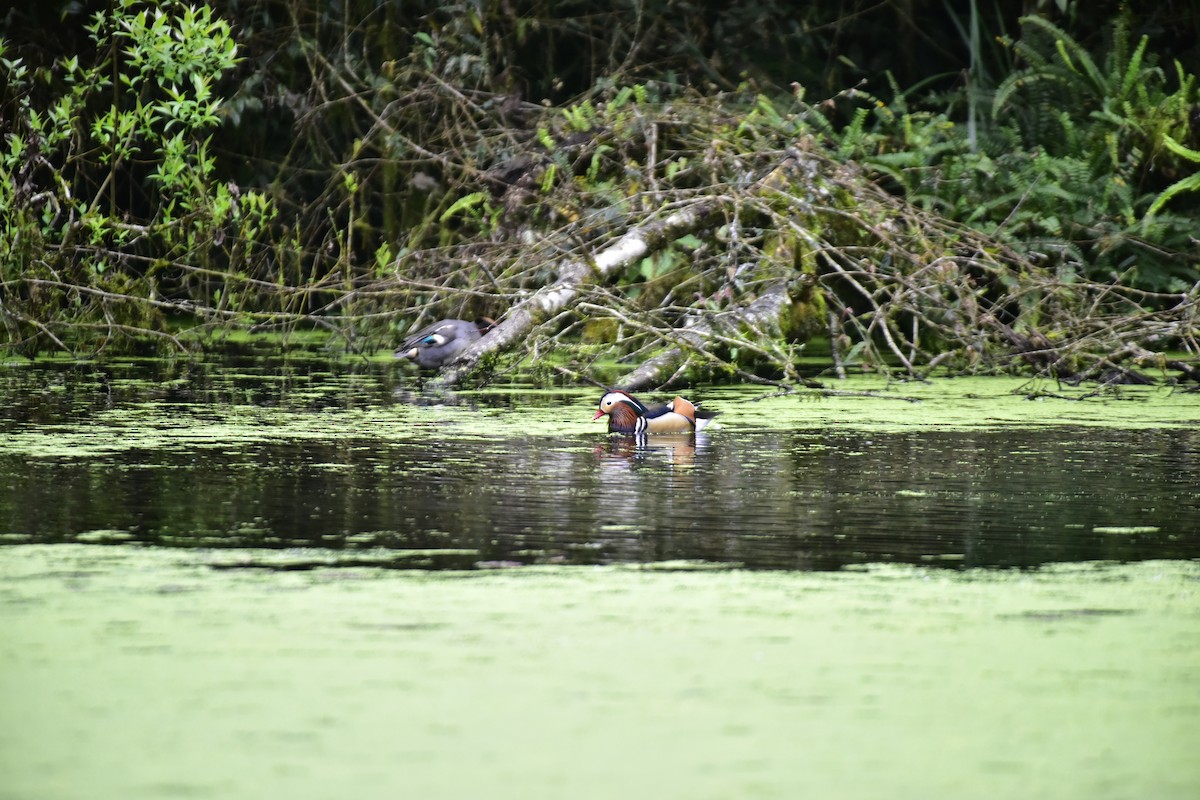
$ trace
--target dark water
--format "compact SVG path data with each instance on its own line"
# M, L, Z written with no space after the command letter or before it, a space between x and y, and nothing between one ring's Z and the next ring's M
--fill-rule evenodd
M67 459L0 450L0 530L11 541L59 542L116 530L120 541L175 547L326 548L295 553L292 568L327 563L331 549L339 562L437 569L545 563L587 564L685 559L784 569L835 569L859 563L904 562L961 567L1025 567L1061 561L1200 558L1200 432L1046 427L962 432L861 433L842 431L751 432L727 429L697 439L661 437L644 444L600 435L398 442L363 436L326 442L282 439L225 448L162 447ZM335 374L307 364L265 381L184 366L144 387L96 369L26 370L6 382L4 431L64 423L129 400L179 397L188 401L346 407L397 402L388 365Z

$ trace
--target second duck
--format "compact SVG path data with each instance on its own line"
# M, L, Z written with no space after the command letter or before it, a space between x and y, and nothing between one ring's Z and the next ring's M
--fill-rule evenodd
M395 353L395 357L411 360L421 367L428 369L438 369L449 363L491 328L493 321L485 318L477 323L459 319L448 319L437 322L409 336Z

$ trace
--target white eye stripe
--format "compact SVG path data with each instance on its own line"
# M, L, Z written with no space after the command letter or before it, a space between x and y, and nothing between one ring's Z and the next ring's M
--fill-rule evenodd
M601 401L602 405L612 406L626 398L622 395L615 392L612 392L605 394Z

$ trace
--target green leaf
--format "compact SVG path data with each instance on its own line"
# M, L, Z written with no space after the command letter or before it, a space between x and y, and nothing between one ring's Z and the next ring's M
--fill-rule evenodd
M1158 196L1147 211L1147 218L1153 217L1168 202L1177 195L1185 192L1200 191L1200 173L1195 173L1171 185Z
M1171 151L1189 161L1196 163L1200 163L1200 151L1193 150L1181 144L1168 135L1163 135L1163 144Z
M541 187L542 194L549 194L554 184L557 174L557 164L551 163L547 168L543 176Z
M452 217L460 212L471 209L483 203L487 198L487 194L483 192L476 192L467 195L454 202L439 218L439 221L444 223Z

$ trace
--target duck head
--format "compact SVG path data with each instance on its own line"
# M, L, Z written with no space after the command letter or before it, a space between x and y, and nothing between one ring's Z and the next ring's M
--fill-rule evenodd
M645 428L645 421L648 410L644 405L627 393L622 391L609 391L601 398L598 409L593 418L593 422L605 415L609 415L608 428L609 432L630 433L644 432Z

